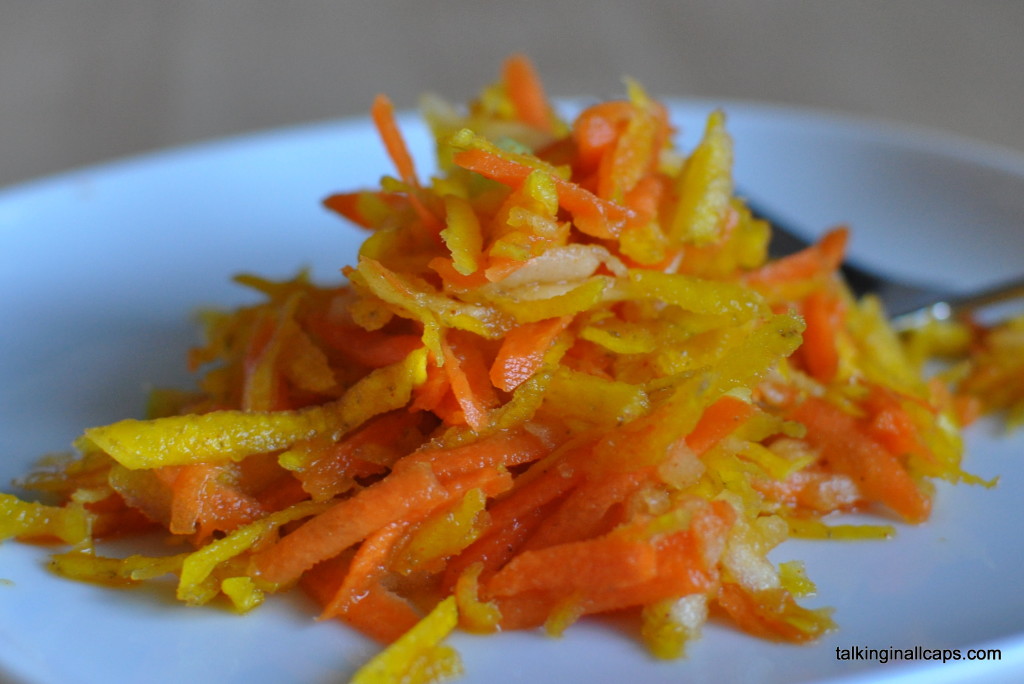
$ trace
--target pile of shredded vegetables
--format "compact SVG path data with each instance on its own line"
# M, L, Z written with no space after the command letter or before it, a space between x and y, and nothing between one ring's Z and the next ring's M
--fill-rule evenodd
M174 574L179 600L196 605L225 600L244 613L268 595L300 586L321 604L321 618L336 618L391 646L356 675L368 681L402 677L422 682L459 672L458 656L441 642L455 626L475 633L541 627L556 636L585 614L638 611L643 641L657 657L678 657L712 611L729 616L740 629L769 639L809 642L834 626L827 611L806 609L797 601L814 588L797 562L773 564L766 554L786 538L876 538L890 535L892 519L918 524L930 517L933 478L971 480L961 469L959 426L999 377L975 368L959 373L966 392L950 392L947 380L924 380L915 355L934 352L949 335L933 334L904 347L875 299L855 301L837 273L848 234L839 228L802 252L768 262L769 229L732 193L732 144L722 112L712 113L684 153L663 107L630 81L625 99L587 106L572 122L558 118L528 60L508 58L499 79L463 111L433 100L424 107L437 141L439 175L419 177L386 98L375 100L371 116L397 171L376 189L333 195L324 204L368 231L355 264L344 268L344 284L317 286L303 276L281 283L246 275L238 280L265 295L259 305L205 317L206 343L190 355L200 392L155 392L148 417L85 430L73 461L29 476L23 485L53 497L51 505L0 495L0 537L64 541L72 549L52 556L52 569L68 577L122 586ZM105 557L95 550L98 539L157 532L187 541L185 552L164 557ZM833 513L876 511L878 525L835 524ZM987 337L992 354L1000 354L1002 338Z
M943 370L935 375L951 387L961 407L961 419L967 424L981 414L1003 413L1008 428L1017 428L1024 424L1024 315L1015 315L993 324L982 324L970 317L944 320L932 320L906 333L904 343L911 360L923 370L929 362L937 360L945 362Z

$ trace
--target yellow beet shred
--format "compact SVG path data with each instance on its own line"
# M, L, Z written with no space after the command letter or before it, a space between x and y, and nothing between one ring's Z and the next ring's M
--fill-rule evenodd
M624 99L597 103L565 121L552 109L528 60L513 55L498 80L463 110L431 98L423 107L437 144L437 176L418 174L386 98L375 100L371 115L397 171L374 189L332 194L324 204L368 232L340 284L314 285L304 274L280 283L247 274L238 281L264 294L259 305L205 315L206 342L188 357L200 376L198 392L155 393L150 418L85 429L74 460L22 482L51 499L49 506L0 494L0 536L65 542L75 548L53 556L52 569L68 577L123 587L168 573L179 578L177 598L192 605L218 600L244 613L274 593L300 586L321 604L324 618L336 618L391 646L357 673L356 681L432 681L460 672L457 654L440 643L455 626L475 632L543 627L554 636L592 612L635 611L643 639L657 658L680 657L713 609L726 614L743 630L768 639L806 643L834 627L828 612L798 602L814 588L798 563L773 564L766 555L786 538L875 539L891 536L894 522L922 523L931 513L933 478L975 481L960 469L960 425L974 415L972 401L1024 415L1000 369L1020 368L1022 331L1012 325L984 336L984 354L940 382L924 379L919 359L943 351L963 352L975 333L958 328L930 329L900 341L874 299L854 300L838 273L848 233L840 227L800 253L770 262L766 249L771 230L734 195L726 114L715 111L703 131L675 130L664 107L631 81ZM190 550L163 558L102 556L102 539L155 532L187 541ZM855 510L878 513L878 525L843 524L841 514Z

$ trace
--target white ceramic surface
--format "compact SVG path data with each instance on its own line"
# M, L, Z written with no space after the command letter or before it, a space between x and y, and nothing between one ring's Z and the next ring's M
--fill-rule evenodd
M282 278L308 266L317 280L332 280L352 258L361 233L319 207L319 199L334 191L372 186L390 168L366 121L323 124L226 140L90 168L0 191L0 483L22 475L41 453L65 450L82 428L140 414L148 385L189 385L183 354L197 338L191 313L200 306L235 306L252 298L229 278L240 270ZM483 638L457 634L451 640L463 656L467 683L563 681L725 682L904 681L925 674L929 681L1003 681L1024 676L1024 593L1017 591L1024 541L1018 522L1024 485L1024 436L1004 436L995 424L984 423L969 430L966 467L982 477L1001 476L998 489L940 486L934 520L884 543L786 543L773 554L777 560L802 559L820 591L811 604L834 606L840 629L812 646L777 645L744 636L725 624L711 623L685 660L663 664L648 657L626 625L611 619L583 620L558 641L527 632ZM736 142L738 186L811 234L841 222L853 227L852 257L894 273L968 289L1024 271L1024 158L940 135L826 114L747 103L675 102L672 107L684 147L695 143L712 103L724 107ZM248 616L176 604L167 585L122 591L65 581L45 571L46 550L9 542L0 546L0 681L37 684L293 682L315 684L341 681L377 648L339 624L314 622L315 609L302 597L276 597ZM836 660L837 647L961 649L981 645L1002 647L1001 662L929 664ZM419 159L430 160L430 146L420 125L405 117L404 124Z

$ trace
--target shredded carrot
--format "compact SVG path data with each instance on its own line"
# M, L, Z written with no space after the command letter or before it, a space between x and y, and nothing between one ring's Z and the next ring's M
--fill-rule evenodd
M387 217L394 215L402 209L411 206L408 198L395 193L360 191L348 193L337 193L329 196L323 200L324 206L363 228L374 229L381 227Z
M417 624L422 616L405 600L376 582L369 585L355 602L339 617L354 628L384 643L394 642Z
M289 479L296 481L307 495L318 501L328 500L355 487L357 480L381 475L410 449L414 448L424 438L421 429L422 417L415 412L394 411L374 419L344 439L336 442L312 440L299 444L278 456L278 462L293 474Z
M703 453L732 432L745 420L755 413L755 408L749 403L727 394L707 408L694 428L686 438L687 445L698 454Z
M802 310L806 325L803 344L799 351L800 357L807 368L808 373L817 380L827 382L835 376L839 367L839 354L837 346L837 329L843 315L841 300L835 295L824 290L818 290L810 294L803 302Z
M203 490L206 483L214 474L216 470L215 466L202 464L191 466L184 466L179 468L172 487L171 517L169 529L172 533L181 534L189 534L195 531L204 501Z
M402 520L414 519L439 505L447 499L447 493L438 483L429 465L422 464L412 467L393 470L390 475L376 484L361 491L307 522L269 548L254 556L255 565L261 577L270 583L285 584L298 579L303 572L318 562L335 556L383 526Z
M492 522L490 529L486 534L450 562L444 581L445 586L452 588L464 569L481 562L485 576L496 570L511 558L545 516L549 507L574 486L581 476L574 472L567 474L556 466L545 471L539 476L518 485L507 495L493 505L490 511Z
M807 440L813 446L822 450L822 457L830 467L853 478L868 499L887 506L909 522L923 522L930 514L931 500L914 481L906 466L897 455L889 451L865 430L859 419L822 399L810 396L790 413L792 418L807 426Z
M866 429L867 433L885 446L888 451L896 455L903 456L914 453L921 455L926 451L926 447L921 444L914 422L904 404L905 402L916 403L915 398L903 397L889 388L875 384L869 388L871 393L865 402L869 423ZM924 409L930 408L925 404Z
M394 109L390 99L383 95L378 95L374 100L370 111L372 119L390 157L398 172L400 178L411 187L418 188L419 184L414 163L394 116Z
M448 376L449 384L469 426L478 429L483 427L487 418L487 412L497 401L487 373L487 368L478 348L460 343L458 335L453 335L452 339L443 341L444 367Z
M556 177L554 181L558 191L559 202L568 211L574 215L576 228L585 234L600 238L615 238L629 222L635 220L633 212L623 205L604 200L578 184L568 182ZM534 169L517 161L502 157L486 150L472 148L457 152L453 158L455 163L464 168L511 187L517 187Z
M326 603L320 618L325 619L346 614L363 601L369 591L379 587L379 580L384 574L390 558L407 530L408 524L396 522L378 529L362 543L349 564L343 581ZM399 636L412 625L403 620L397 625L389 624L387 619L382 627L391 630L397 629L389 641ZM417 622L413 617L411 624Z
M468 474L495 466L512 467L531 462L541 457L547 451L542 441L528 432L518 431L497 433L467 445L447 448L431 449L423 449L406 457L405 463L428 462L436 474L441 478Z
M413 190L419 190L420 184L413 160L394 115L394 108L389 98L382 94L376 97L371 107L370 114L385 147L401 179ZM422 222L435 234L440 232L440 221L428 210L415 192L408 194L408 200Z
M503 68L504 81L517 115L524 123L547 133L554 133L554 119L541 81L529 60L522 55L510 56L505 62Z
M24 481L61 505L41 505L0 493L0 536L90 546L98 539L157 530L201 555L127 561L75 553L59 557L65 575L134 585L145 572L179 573L184 600L203 604L220 595L246 611L270 595L301 584L323 613L389 646L357 676L429 677L458 670L457 657L440 642L456 624L476 632L544 626L553 636L594 612L627 611L638 619L644 641L660 657L679 654L712 609L753 635L793 642L812 641L833 626L826 613L802 608L800 585L767 555L786 535L825 538L888 537L891 525L856 531L822 522L823 516L858 510L924 523L933 505L932 478L977 481L960 469L961 443L954 424L996 409L1024 421L1024 395L1016 381L1024 352L1024 322L991 328L962 322L896 337L874 300L855 301L839 273L849 233L837 228L803 251L772 261L766 256L770 230L732 192L732 143L722 111L710 114L703 138L688 155L673 143L666 109L629 80L625 99L588 105L571 123L560 119L529 60L516 54L504 63L500 79L462 110L434 107L430 122L437 142L438 172L421 178L388 98L375 98L369 115L397 174L375 188L330 194L324 205L369 232L355 262L340 269L348 280L323 287L304 274L279 283L249 275L237 279L261 295L254 305L204 315L206 339L188 358L200 378L199 391L154 396L151 418L89 428L75 444L79 457ZM918 366L936 349L973 354L953 378L924 379Z
M459 291L468 291L486 284L489 280L487 273L495 266L493 258L489 260L491 262L488 268L479 270L469 274L460 273L455 267L452 259L448 257L436 257L430 261L429 267L439 275L446 287ZM521 266L521 262L513 261L516 267Z
M541 550L528 550L518 554L487 582L487 590L490 595L498 597L538 591L568 594L574 591L605 591L646 581L653 577L657 570L657 552L649 543L609 536L547 547Z
M494 386L507 392L511 391L528 379L541 367L544 355L558 334L571 323L572 316L563 317L522 324L506 333L489 374Z
M405 334L388 334L377 331L369 331L357 326L345 326L333 325L324 321L310 320L310 329L330 348L344 353L357 363L370 368L379 368L398 362L414 350L422 346L422 341L419 335Z
M576 488L558 504L558 508L546 517L529 539L526 548L543 548L552 545L583 540L607 533L618 524L625 515L622 508L628 496L635 494L643 485L651 481L653 469L645 468L635 471L616 473L589 480Z
M726 611L745 630L760 637L777 640L800 642L813 640L833 627L828 611L812 611L797 605L792 596L782 590L766 590L751 592L734 583L724 583L718 593L718 602Z
M760 268L746 275L746 281L754 287L767 286L776 283L811 281L831 274L838 268L844 256L848 237L848 228L836 228L825 234L819 242L801 251L766 264Z
M621 128L633 113L635 108L629 103L624 101L612 101L598 104L588 108L578 116L573 125L573 139L577 147L578 163L588 172L593 172L598 168L602 156L614 145L621 133Z

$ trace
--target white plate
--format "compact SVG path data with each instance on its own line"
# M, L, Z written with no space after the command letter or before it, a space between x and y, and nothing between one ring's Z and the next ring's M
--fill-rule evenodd
M0 482L22 475L39 454L66 449L82 428L140 414L147 385L188 385L183 353L196 339L190 312L203 305L234 306L252 298L228 279L241 270L283 278L308 265L319 280L334 280L363 235L319 207L319 199L334 191L373 186L389 166L366 121L323 124L207 144L74 172L0 192ZM833 605L840 630L809 647L772 644L742 635L726 624L711 623L684 661L655 663L625 626L613 620L583 620L558 641L533 633L452 637L467 666L464 682L608 681L615 682L843 681L928 674L930 681L999 681L1024 674L1024 592L1017 591L1024 543L1017 520L1023 487L1022 436L1006 437L988 422L969 431L967 468L985 477L1002 476L998 489L940 486L934 520L917 528L902 527L892 542L787 543L773 554L777 560L803 559L820 590L812 605ZM1024 158L937 135L819 113L736 102L724 104L737 147L738 185L812 233L843 221L853 227L852 256L897 273L965 288L996 281L1024 270ZM276 597L248 616L175 604L166 586L120 591L58 579L45 571L46 550L9 542L0 551L0 680L46 684L129 682L324 682L341 680L377 648L338 623L315 623L315 610L303 597ZM982 645L1003 649L1000 662L936 664L837 660L837 648L966 649ZM686 146L694 144L711 102L675 102L672 107ZM430 159L430 146L420 125L403 120L418 157Z

